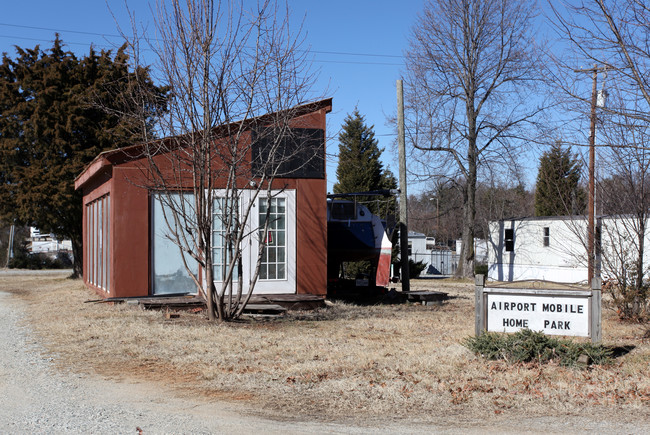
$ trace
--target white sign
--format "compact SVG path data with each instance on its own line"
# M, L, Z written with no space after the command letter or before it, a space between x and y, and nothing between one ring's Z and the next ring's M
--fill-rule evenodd
M550 335L583 336L590 336L589 298L577 296L547 296L527 294L496 294L486 293L485 308L487 319L487 330L495 332L514 332L526 328L535 331L540 331Z

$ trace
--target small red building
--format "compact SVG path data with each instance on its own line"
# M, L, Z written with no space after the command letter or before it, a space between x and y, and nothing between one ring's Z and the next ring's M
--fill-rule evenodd
M185 269L179 249L163 235L164 229L160 217L161 204L154 189L148 187L144 176L147 159L138 150L142 143L132 146L104 152L96 157L75 180L75 188L83 193L83 277L85 284L104 297L128 297L161 295L173 293L195 293L196 289ZM268 266L254 290L255 294L302 294L325 295L327 282L327 233L325 149L326 114L331 111L332 100L328 99L292 108L291 126L308 132L310 138L317 141L318 164L306 174L304 170L275 180L273 186L277 186L278 212L286 225L278 235L283 244L273 247L274 264ZM246 277L250 265L244 261L241 273Z

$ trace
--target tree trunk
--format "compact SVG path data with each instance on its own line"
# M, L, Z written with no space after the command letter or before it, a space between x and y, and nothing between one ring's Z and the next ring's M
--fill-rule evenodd
M215 311L214 294L215 296L216 290L214 284L213 270L212 266L212 262L208 262L211 263L206 266L206 289L205 287L206 304L208 312L208 317L210 321L216 320Z
M475 268L475 258L474 245L476 205L475 201L476 191L476 163L474 162L469 164L469 175L466 186L463 192L463 213L462 244L459 265L456 275L460 277L473 277Z
M73 256L73 271L70 277L72 279L77 279L83 277L83 250L81 238L73 236L71 237L71 241Z
M476 128L476 113L474 109L474 99L470 97L467 103L468 135L467 167L466 184L463 190L463 219L461 257L456 275L460 277L466 277L470 278L474 276L475 266L474 240L475 228L476 202L477 169L478 161L477 139Z
M636 267L636 271L637 275L635 284L634 295L632 306L632 317L639 317L642 313L641 295L644 291L644 257L645 223L645 213L640 213L638 218L639 222L638 241L639 246L638 249L638 255Z

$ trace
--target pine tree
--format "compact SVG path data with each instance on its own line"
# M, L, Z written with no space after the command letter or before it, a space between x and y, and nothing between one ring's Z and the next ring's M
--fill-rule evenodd
M383 149L379 148L372 126L367 126L364 117L356 110L346 117L339 138L339 161L336 173L338 182L333 186L334 193L346 193L361 192L385 189L395 189L397 185L396 179L390 170L384 168L380 159ZM358 197L357 200L364 203L372 212L385 218L387 214L394 214L395 206L394 197L383 207L377 203L377 197Z
M586 205L586 193L579 185L581 169L581 164L576 155L572 155L570 148L563 149L560 143L556 143L550 150L544 153L540 159L540 165L537 178L535 197L535 216L559 216L580 214L584 212Z
M397 182L391 171L384 169L380 159L383 150L378 147L378 142L374 136L373 126L366 126L364 117L356 110L346 117L339 138L339 161L336 172L338 182L333 186L334 193L347 193L362 192L386 189L393 189L397 188ZM394 197L387 198L375 196L357 196L356 201L362 203L368 207L370 211L384 219L388 219L389 215L395 215L396 201ZM373 266L369 260L345 264L346 276L351 279L358 275L372 275Z
M120 48L114 58L109 50L96 53L92 48L88 55L80 59L65 49L58 34L50 50L16 48L17 57L13 60L4 54L0 67L0 217L6 221L38 226L41 231L71 239L77 275L81 270L82 214L81 193L74 190L74 180L81 170L101 152L142 141L151 133L152 119L164 110L166 89L154 86L145 68L136 74L128 69L128 56ZM135 109L128 106L134 102L133 85L135 81L145 84L152 97L142 116L126 116Z

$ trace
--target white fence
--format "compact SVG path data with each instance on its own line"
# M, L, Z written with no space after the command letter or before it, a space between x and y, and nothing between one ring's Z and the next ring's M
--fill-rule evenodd
M459 255L453 254L451 250L443 251L436 251L432 250L425 253L414 253L410 255L410 259L416 262L420 261L426 264L426 267L421 275L450 275L454 274L458 266L459 259Z

